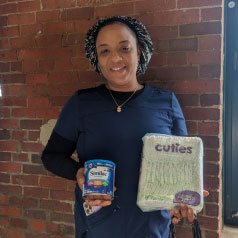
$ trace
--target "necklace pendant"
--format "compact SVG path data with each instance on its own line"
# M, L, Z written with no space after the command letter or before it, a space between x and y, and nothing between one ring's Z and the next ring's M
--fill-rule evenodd
M117 112L121 112L121 107L119 105L117 108Z

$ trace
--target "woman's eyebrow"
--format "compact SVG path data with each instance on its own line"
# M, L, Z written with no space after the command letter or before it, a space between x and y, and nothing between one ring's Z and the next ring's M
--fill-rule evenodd
M108 46L108 44L104 43L102 44L101 44L95 47L97 48L101 47ZM128 43L130 42L127 40L122 40L124 41L120 41L119 44Z

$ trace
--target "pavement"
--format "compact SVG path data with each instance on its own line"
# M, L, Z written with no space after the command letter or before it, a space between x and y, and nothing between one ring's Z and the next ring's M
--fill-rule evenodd
M225 225L223 228L221 238L238 238L238 226L234 227L236 226L229 226Z

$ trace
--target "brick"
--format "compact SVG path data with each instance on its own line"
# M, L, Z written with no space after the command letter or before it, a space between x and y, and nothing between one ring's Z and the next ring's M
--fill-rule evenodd
M40 36L35 39L36 41L37 48L38 47L51 47L49 46L57 47L61 47L61 40L62 36L60 35L42 35Z
M47 232L52 233L58 234L61 235L72 235L74 234L74 230L73 226L71 226L63 224L62 224L51 223L47 224Z
M151 26L147 28L151 36L152 40L168 39L175 38L178 36L178 27L176 26Z
M47 9L64 8L69 8L74 7L76 6L76 2L78 1L74 0L67 0L69 1L62 0L56 0L58 1L52 0L42 0L42 3L43 9Z
M220 93L220 83L222 83L218 80L181 80L180 79L179 84L176 85L176 93L181 93L179 94L186 93Z
M152 58L151 59L148 67L155 67L162 66L167 64L167 58L166 54L162 54L162 53L160 54L153 54Z
M42 72L47 72L53 70L55 66L55 64L54 60L40 60L39 63L39 70Z
M40 2L36 0L35 1L19 2L18 5L18 12L30 12L37 11L41 9Z
M21 83L25 83L25 76L22 74L9 74L5 75L7 74L2 75L4 74L0 75L0 83L3 84L10 84Z
M10 184L6 185L1 185L0 183L0 190L2 193L13 194L18 195L22 193L22 189L21 186L9 185Z
M15 228L26 229L27 229L28 225L28 222L26 220L18 218L11 218L10 221L10 226Z
M205 214L208 216L213 216L218 217L219 215L219 208L218 204L205 204Z
M66 181L64 179L60 178L48 177L43 176L41 177L40 178L40 187L46 188L50 188L56 190L66 190L67 186Z
M14 72L22 72L22 62L11 62L11 71Z
M192 229L187 229L183 227L176 227L176 238L179 238L192 237Z
M147 26L147 30L149 26L153 24L154 24L154 19L153 12L149 13L148 12L146 13L140 13L140 14L136 16L136 20L137 19Z
M73 83L78 81L78 76L77 72L53 72L49 73L49 82L52 83L57 84L66 83L70 81L73 85Z
M211 148L211 149L215 148L219 148L219 140L218 136L201 136L201 137L203 141L204 147L207 148Z
M23 95L31 96L31 92L30 94L29 90L28 91L25 89L29 89L31 87L31 91L33 91L33 86L25 85L11 85L10 87L11 91L11 95L14 96L25 96Z
M11 159L11 153L9 152L1 152L0 150L0 155L1 161L10 161Z
M8 218L0 218L0 226L3 226L8 227L9 225Z
M29 141L39 141L40 135L40 131L29 131Z
M38 202L37 199L22 197L23 196L18 197L14 196L15 197L10 197L9 200L9 204L13 206L19 206L23 208L33 207L37 207Z
M38 176L32 175L12 175L12 184L26 185L37 186L38 186Z
M203 22L201 23L196 23L183 25L179 26L180 30L180 35L183 36L199 35L214 34L221 34L221 22Z
M10 27L0 27L0 37L12 37L19 36L19 27L17 26L12 26ZM1 16L0 18L0 23L1 21Z
M33 13L20 13L22 14L9 15L8 18L8 25L12 25L25 24L31 24L35 23L35 14Z
M62 106L68 101L69 97L67 96L55 96L51 98L51 106Z
M169 1L164 0L157 2L159 1L154 0L148 1L144 0L144 1L135 2L135 13L138 14L146 12L150 12L161 11L174 9L176 5L175 2L175 0Z
M18 146L18 142L14 141L1 141L0 148L1 151L11 151L15 152L17 150Z
M39 152L39 153L43 151L44 148L42 144L31 142L23 142L22 145L22 151L25 152Z
M1 51L0 54L0 61L4 61L17 60L17 55L15 50L10 50L6 51Z
M0 16L0 27L6 26L7 24L8 19L7 16Z
M28 155L29 154L23 153L19 154L13 154L13 161L18 162L16 161L21 162L29 162Z
M48 75L46 74L27 74L26 79L26 83L29 84L43 84L48 82Z
M220 78L221 70L221 65L217 64L219 65L200 65L200 78Z
M218 135L219 133L219 123L217 122L199 122L198 125L198 129L199 135Z
M198 43L197 38L189 38L187 39L174 39L169 41L169 50L172 51L196 51L198 48Z
M21 120L20 123L20 128L23 129L40 129L41 125L42 125L42 121L40 120Z
M46 22L55 21L59 20L60 12L61 11L56 10L58 11L44 11L36 12L36 20L37 24L39 22Z
M21 210L22 209L10 207L4 206L0 206L0 215L12 216L16 217L14 216L21 216L22 213Z
M13 108L12 111L12 115L13 117L26 118L24 117L31 118L35 118L36 116L36 114L35 110L26 108Z
M219 177L209 176L205 176L204 179L204 189L209 191L212 190L217 190L221 187L220 186L221 181ZM210 228L211 230L211 227Z
M186 119L189 120L219 120L220 118L220 110L215 108L184 108L183 111Z
M222 20L222 8L220 7L215 7L213 8L209 8L201 9L201 20L204 21L218 20Z
M42 164L41 158L39 154L32 154L31 157L32 163L35 163L43 165Z
M200 96L200 102L201 106L205 107L208 106L220 105L220 95L218 94L204 94Z
M18 131L13 131L12 134L12 139L15 140L26 140L27 136L26 131L22 130Z
M35 59L33 60L40 59L47 59L64 58L68 57L70 58L76 55L76 53L74 49L72 48L68 48L64 49L60 48L49 48L47 49L24 49L19 51L19 59L24 60Z
M61 222L72 223L73 225L74 221L74 216L70 214L61 213L51 212L50 216L50 220L54 222L54 221L57 222Z
M220 168L219 164L209 163L204 163L204 175L208 176L209 175L214 176L218 176L220 172Z
M96 21L95 19L82 19L80 20L74 20L75 24L75 32L82 33L86 34L88 30Z
M185 78L193 79L197 79L198 75L198 72L197 67L193 67L187 66L189 67L185 66L187 67L168 67L159 69L158 75L161 80L182 80Z
M182 65L186 65L187 63L187 54L184 52L170 52L172 53L168 53L168 65L171 66Z
M213 149L205 149L204 152L204 160L207 162L218 162L220 158L219 155L218 151Z
M25 237L23 238L49 238L49 235L45 233L31 233L27 232L26 234L25 232ZM59 237L54 237L57 238Z
M205 202L207 202L218 203L218 202L220 198L219 192L217 191L209 191L209 197L208 195L205 199L204 197Z
M5 129L3 130L0 129L0 140L9 140L10 138L10 131Z
M23 238L23 231L12 229L8 230L10 229L3 229L3 231L0 227L0 235L2 235L2 237L13 238L17 238L15 237L19 238Z
M49 191L50 190L41 188L33 187L24 187L24 196L36 198L48 198L49 196Z
M196 135L197 133L197 122L195 121L186 121L186 124L189 136L190 135Z
M87 7L83 8L79 8L67 9L63 10L61 14L61 18L62 20L67 22L67 21L89 19L93 18L94 12L94 8L90 7Z
M202 216L203 215L198 215L198 220L200 224L200 227L205 229L209 229L216 230L218 229L218 225L219 223L218 218L213 218Z
M10 39L10 44L12 49L18 49L31 48L36 46L35 41L35 39L31 37L20 37L18 38L14 38Z
M2 97L1 104L5 106L19 106L26 107L27 103L27 101L26 97L15 97L12 96L8 97Z
M21 35L24 36L30 35L34 35L38 36L38 35L42 34L42 25L37 23L38 24L22 25L21 28Z
M219 64L221 61L221 52L219 51L202 51L198 52L188 52L188 63L193 64Z
M54 199L59 200L63 200L74 201L75 199L74 192L63 191L51 190L51 198Z
M75 191L76 181L71 180L67 180L66 182L67 186L67 191L71 191L71 192Z
M158 40L156 45L155 43L155 50L160 54L163 52L169 52L169 41L167 40L159 40Z
M0 174L0 182L5 183L10 183L10 175L9 174L1 173Z
M198 106L199 104L199 95L195 94L176 94L177 97L179 102L182 107L187 106Z
M18 10L18 5L15 3L8 3L10 4L5 4L1 6L0 11L0 15L5 15L13 13L16 13Z
M0 119L0 128L3 129L10 129L17 128L18 126L18 120L14 119Z
M220 5L222 4L222 0L205 0L201 1L193 0L178 0L178 8L196 7L209 6Z
M45 230L45 222L41 221L38 221L34 220L36 221L31 221L30 224L31 230L34 231L44 232Z
M46 220L46 211L38 210L32 210L24 209L24 217L26 217L32 219L37 219Z
M155 12L154 15L154 24L163 25L175 25L180 24L195 23L199 22L199 9L194 9L190 10L179 10L164 12Z
M28 100L28 107L31 108L48 108L49 106L49 99L45 97L29 97Z
M46 171L42 165L30 165L24 164L23 167L23 173L26 174L30 174L41 175L46 174Z
M53 210L51 211L67 212L72 213L72 205L70 203L62 202L55 200L46 200L42 199L40 202L40 208L44 209Z
M10 116L10 112L9 108L0 108L0 118L6 118Z
M55 63L55 70L58 71L65 71L72 70L73 68L73 64L71 63L71 59L58 59L60 60L56 60ZM83 68L83 65L81 65L81 69L86 69L88 68ZM75 67L75 69L80 70L80 68Z
M9 44L8 39L1 39L0 42L0 49L8 49L9 48Z
M22 165L19 163L5 162L1 162L0 164L1 164L0 168L0 172L15 173L20 173L22 169Z
M10 63L6 62L8 63L1 63L0 61L0 73L7 72L11 71L10 70Z
M206 238L220 238L221 236L219 230L218 232L212 231L205 231Z
M222 43L221 36L219 35L210 35L206 36L200 36L199 39L199 49L202 50L215 50L219 51L221 48L221 41Z
M74 31L74 24L71 22L62 22L58 23L51 22L44 24L43 30L45 34L65 34L65 32L70 33Z
M62 40L62 44L64 47L72 45L82 45L84 43L85 35L84 33L71 33L73 34L69 34L63 37Z
M8 204L8 197L3 195L0 195L0 204Z
M60 109L56 108L51 108L47 109L37 109L36 112L36 117L40 119L41 118L46 120L49 119L58 118L60 111ZM37 152L39 151L34 151Z
M133 3L128 2L126 3L120 3L107 6L105 6L95 7L95 13L94 13L96 18L99 17L107 17L117 15L124 15L124 16L128 15L133 14Z

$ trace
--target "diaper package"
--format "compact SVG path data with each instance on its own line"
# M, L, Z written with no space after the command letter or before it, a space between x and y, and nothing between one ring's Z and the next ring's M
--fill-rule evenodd
M184 203L198 212L202 210L204 201L203 200L203 145L202 140L198 137L190 137L174 136L159 134L154 134L148 133L143 138L143 144L141 168L138 190L137 201L137 205L140 207L142 211L169 210L171 209L180 203Z

